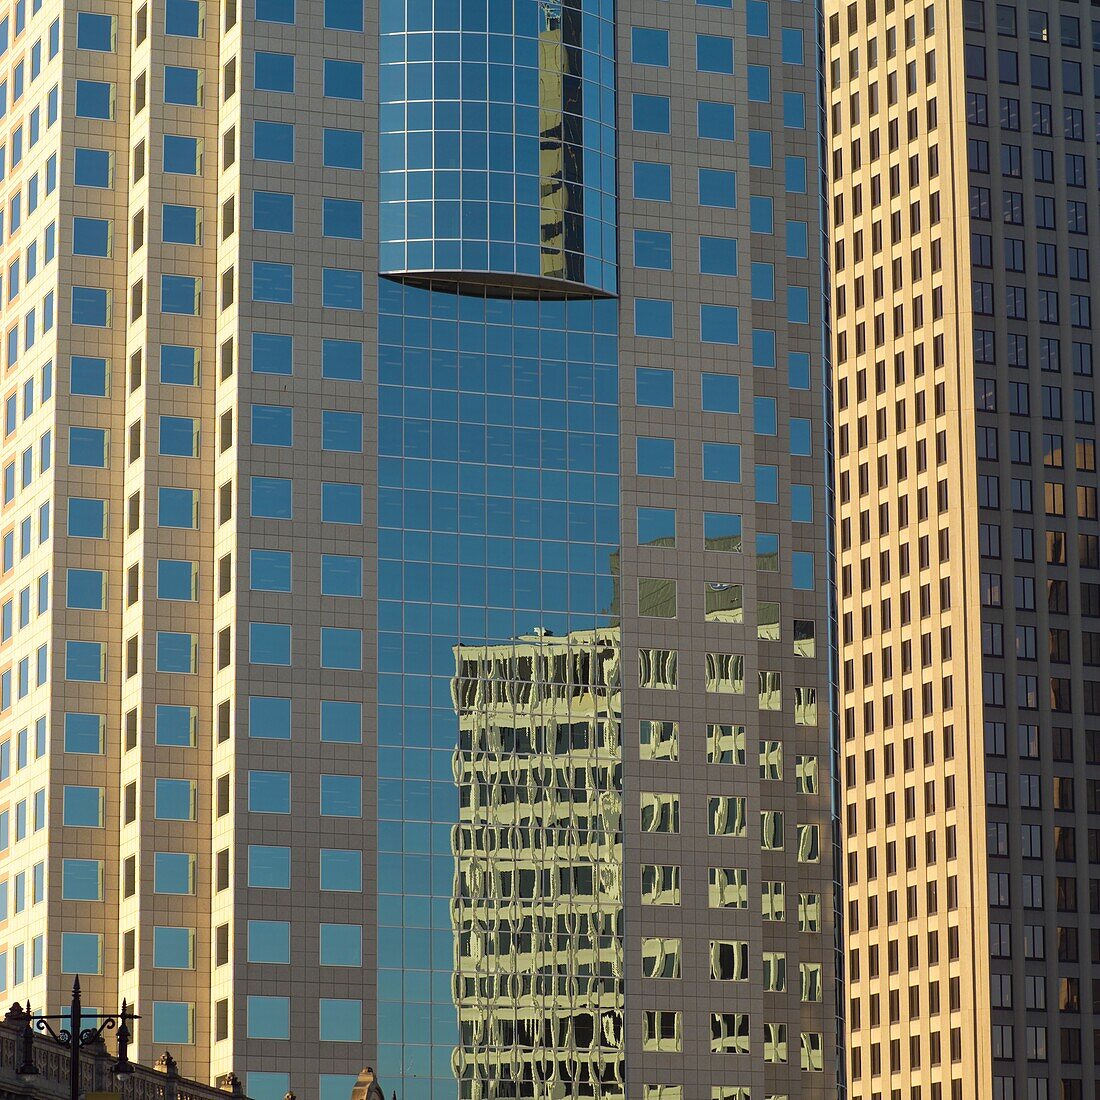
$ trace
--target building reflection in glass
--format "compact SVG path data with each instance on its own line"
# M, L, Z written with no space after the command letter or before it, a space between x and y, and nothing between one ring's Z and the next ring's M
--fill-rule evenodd
M615 1097L623 1094L621 745L618 629L575 631L560 639L541 632L500 646L456 646L453 700L460 727L453 768L459 793L459 821L452 831L455 871L452 913L455 954L454 995L461 1040L454 1052L454 1070L463 1100L491 1097Z
M614 597L611 562L620 538L617 303L609 300L502 298L485 293L455 294L384 280L379 282L379 537L378 1060L402 1100L455 1100L458 1073L464 1096L559 1095L615 1095L620 1082L618 905L563 892L561 877L575 867L598 893L610 888L600 877L622 865L618 827L617 643L609 633ZM464 702L461 720L454 707L455 647L466 653L514 654L514 669L561 667L569 651L602 677L575 695L559 699L541 670L533 697L504 719L505 705ZM518 776L505 785L515 804L501 803L505 780L487 792L505 753L487 733L505 727L523 731L533 747L507 764ZM501 928L471 930L456 973L455 920L480 921L507 881L515 908L500 907ZM591 956L559 975L546 936L592 941ZM562 754L545 738L571 723L597 741ZM469 897L456 914L455 843L460 840ZM548 865L525 864L547 840L546 829L558 830L562 840ZM532 794L530 783L560 771L566 787ZM456 775L455 754L464 737L470 747ZM558 1003L549 1033L541 1006ZM549 999L540 992L549 982L568 990ZM593 819L584 836L570 812ZM608 988L593 999L584 984L592 981ZM537 897L523 894L536 881Z

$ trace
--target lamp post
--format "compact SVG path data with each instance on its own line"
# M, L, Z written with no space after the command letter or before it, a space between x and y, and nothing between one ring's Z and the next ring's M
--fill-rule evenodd
M28 1003L23 1036L23 1061L17 1072L23 1075L35 1075L39 1072L33 1057L33 1029L47 1034L58 1044L68 1049L70 1054L70 1100L80 1100L80 1051L99 1041L105 1031L117 1029L117 1060L111 1068L116 1075L122 1076L134 1072L127 1051L131 1038L128 1022L139 1018L123 1000L119 1014L82 1013L80 978L76 977L73 984L70 1014L32 1015ZM60 1025L55 1029L53 1021ZM68 1026L59 1026L66 1021Z

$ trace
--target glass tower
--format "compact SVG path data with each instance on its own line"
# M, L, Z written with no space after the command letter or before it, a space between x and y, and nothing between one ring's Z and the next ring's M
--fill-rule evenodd
M835 1096L838 1076L829 381L824 322L817 10L798 1L404 0L90 1L18 0L0 23L6 186L1 274L5 360L0 669L0 992L56 1011L79 973L89 1006L138 1005L137 1057L170 1050L191 1077L239 1075L254 1100L343 1100L365 1064L403 1100L594 1097L651 1100L783 1100Z

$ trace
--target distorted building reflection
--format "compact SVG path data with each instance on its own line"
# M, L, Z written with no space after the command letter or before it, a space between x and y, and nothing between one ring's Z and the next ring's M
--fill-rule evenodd
M452 690L459 731L453 769L459 792L459 820L452 832L455 867L452 918L455 942L454 998L461 1038L452 1060L462 1100L490 1097L615 1097L623 1095L622 814L619 629L575 631L559 638L540 632L501 645L456 647ZM678 942L650 948L657 969L679 973Z

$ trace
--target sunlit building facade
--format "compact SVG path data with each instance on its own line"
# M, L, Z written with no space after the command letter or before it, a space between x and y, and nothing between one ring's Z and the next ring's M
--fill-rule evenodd
M700 3L402 0L18 1L0 13L4 361L0 605L0 993L56 1011L79 972L89 1007L137 1004L136 1057L149 1063L167 1048L198 1078L238 1074L255 1100L346 1097L364 1064L403 1100L629 1096L650 1100L788 1100L835 1095L838 1066L828 366L823 331L817 11L793 0Z
M1075 4L861 2L826 5L835 385L848 1060L851 1097L911 1100L1083 1100L1097 1096L1100 925L1097 679L1094 672L1098 579L1091 257L1097 230L1095 13Z

